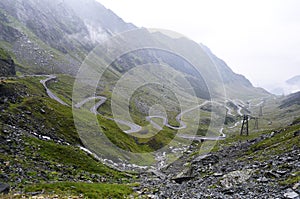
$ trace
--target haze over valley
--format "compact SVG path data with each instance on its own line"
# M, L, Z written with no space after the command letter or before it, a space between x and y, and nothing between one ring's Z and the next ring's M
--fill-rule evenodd
M241 48L243 41L239 37L234 43L228 29L224 30L223 40L216 40L217 36L210 31L196 37L198 31L203 32L208 25L195 21L198 16L185 25L189 37L184 36L185 32L176 32L185 26L172 14L179 9L178 1L165 12L169 19L162 16L161 11L165 3L157 10L157 17L161 17L161 23L154 17L146 20L148 13L140 2L128 1L127 9L122 8L124 2L106 1L87 0L1 0L0 5L0 191L0 198L299 198L300 190L300 144L300 71L292 71L299 62L295 53L288 54L295 62L289 67L282 66L277 72L269 69L274 60L267 55L249 62L244 58L249 49ZM236 7L245 11L239 20L247 19L240 27L251 26L262 17L260 9L254 19L247 15L255 7L246 8L237 2ZM192 3L183 5L180 15L185 21L184 12L188 16L195 11ZM211 16L204 8L211 8L211 3L200 0L201 10ZM279 13L277 1L266 13ZM217 27L219 17L214 17L207 20ZM165 27L147 27L153 20ZM263 50L257 45L257 52L250 55L255 58ZM131 10L137 20L128 21ZM169 30L164 21L177 26ZM223 19L239 19L230 14ZM284 16L288 6L283 8L280 16ZM225 42L226 38L230 39L232 46ZM282 78L276 78L283 69ZM267 64L263 70L260 64ZM282 53L280 49L273 55ZM250 64L260 63L250 68ZM263 3L261 10L268 4ZM267 19L262 18L261 25ZM156 5L154 1L149 8ZM197 41L201 35L203 40ZM253 50L253 44L248 47ZM241 60L246 63L243 67ZM229 1L227 6L234 2Z

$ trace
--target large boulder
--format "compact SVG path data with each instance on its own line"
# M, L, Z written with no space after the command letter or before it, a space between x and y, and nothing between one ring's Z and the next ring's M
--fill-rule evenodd
M0 182L0 194L8 194L10 190L10 186L8 184L4 184Z
M289 199L299 199L300 198L299 194L294 191L291 189L287 189L285 195L284 193L284 198Z
M15 66L14 62L10 56L7 52L0 48L0 77L3 77L12 76L16 75Z
M223 176L223 177L220 182L222 186L228 189L232 188L237 185L244 183L250 178L253 172L253 170L249 169L245 169L247 170L234 171L227 174Z
M196 158L193 160L193 164L202 165L208 165L212 164L211 165L215 164L219 162L219 157L215 155L209 154L207 155L201 155Z

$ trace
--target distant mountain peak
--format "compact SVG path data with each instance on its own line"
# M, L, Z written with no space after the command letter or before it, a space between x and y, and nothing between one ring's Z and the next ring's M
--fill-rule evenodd
M275 88L271 90L271 93L278 95L288 95L292 93L296 93L296 92L300 91L300 75L297 75L277 85L276 86Z
M298 76L295 76L287 80L286 83L292 85L299 85L300 87L300 75L296 75Z

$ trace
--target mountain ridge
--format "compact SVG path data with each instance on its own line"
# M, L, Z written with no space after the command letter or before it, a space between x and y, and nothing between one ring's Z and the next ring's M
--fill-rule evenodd
M215 55L205 46L184 37L173 37L165 32L152 32L144 28L138 29L133 25L126 22L94 0L0 0L0 65L2 70L1 60L17 65L17 75L10 78L6 71L0 81L0 198L184 198L285 198L290 195L299 196L299 158L300 141L299 94L286 97L276 97L259 88L255 88L244 76L234 73L226 63ZM240 131L244 114L250 115L247 125L247 135L240 135ZM80 66L91 68L86 79L76 75ZM130 121L141 127L129 132ZM123 109L130 117L121 118ZM98 82L98 74L103 75ZM79 87L76 91L77 80Z
M20 63L24 67L23 72L29 71L42 73L61 72L75 74L77 69L80 65L86 55L96 46L98 42L114 34L134 28L134 26L126 23L112 12L108 10L100 4L92 0L85 1L83 8L92 10L96 19L101 19L103 14L109 17L104 19L106 23L88 18L88 20L82 19L80 15L73 10L77 7L73 3L78 1L48 0L37 1L31 0L27 1L23 0L12 1L4 0L0 2L0 13L1 18L0 25L5 32L1 34L2 46L15 55L16 62ZM94 4L87 4L93 2L97 5L95 8L100 9L100 12L95 11ZM91 26L94 22L95 27Z
M119 33L126 31L134 30L137 27L130 23L125 23L122 19L99 3L93 0L82 1L66 0L41 0L36 5L34 0L18 0L16 1L4 0L0 2L0 16L2 19L0 25L5 30L1 37L0 45L13 54L19 70L24 73L40 73L44 74L55 73L64 73L75 75L78 69L85 58L99 43ZM250 92L249 96L259 96L267 95L267 93L254 88L246 78L232 72L225 62L218 58L205 46L186 39L180 38L175 39L163 33L156 32L152 33L147 31L139 36L141 40L148 38L153 42L160 42L162 46L179 50L183 47L187 54L195 55L191 59L207 59L206 53L211 61L207 61L202 63L201 68L202 74L207 80L209 84L225 84L229 97L235 97L237 93L231 96L232 91L237 90L243 93L244 97ZM223 81L218 83L211 81L215 75L209 67L212 61L216 63L215 65L219 71ZM241 85L233 88L232 84ZM214 88L220 91L223 88ZM196 61L201 64L201 60Z
M297 75L287 80L286 79L286 83L293 85L300 85L300 75Z
M300 75L296 75L296 76L290 78L284 82L280 83L276 85L275 84L275 88L271 90L271 93L278 95L287 95L298 92L300 91Z

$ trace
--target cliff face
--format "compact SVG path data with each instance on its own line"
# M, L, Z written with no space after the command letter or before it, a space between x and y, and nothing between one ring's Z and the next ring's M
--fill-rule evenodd
M11 58L4 50L0 48L0 77L12 76L16 75L15 66L14 62Z

